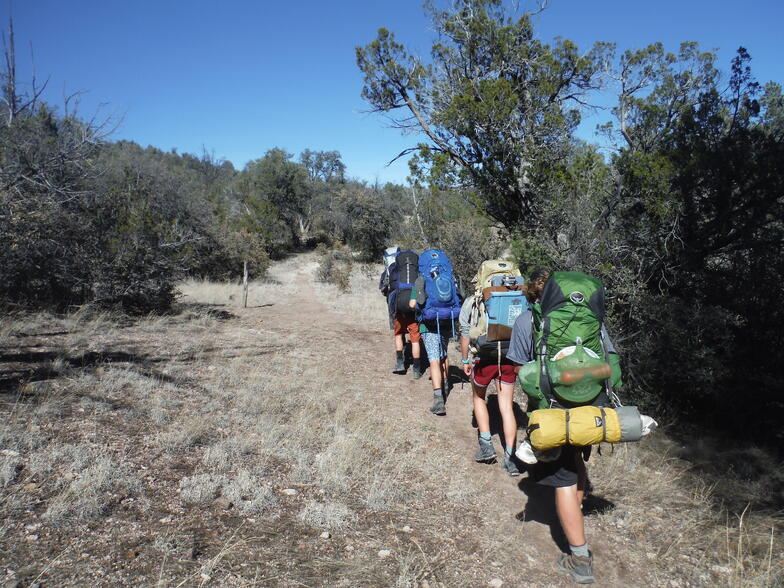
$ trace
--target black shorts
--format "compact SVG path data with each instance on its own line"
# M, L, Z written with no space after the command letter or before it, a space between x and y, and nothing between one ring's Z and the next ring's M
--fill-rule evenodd
M587 449L586 453L590 454L590 447L586 448L566 445L561 447L561 454L557 460L550 462L540 462L529 467L529 476L535 482L542 485L556 488L577 485L579 477L579 470L583 461L583 450Z

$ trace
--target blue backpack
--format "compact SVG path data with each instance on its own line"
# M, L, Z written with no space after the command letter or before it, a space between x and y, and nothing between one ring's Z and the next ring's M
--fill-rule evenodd
M443 251L435 249L424 251L419 257L419 273L424 279L424 287L427 298L424 306L420 308L420 320L438 320L449 319L453 320L460 315L461 301L457 291L451 263Z

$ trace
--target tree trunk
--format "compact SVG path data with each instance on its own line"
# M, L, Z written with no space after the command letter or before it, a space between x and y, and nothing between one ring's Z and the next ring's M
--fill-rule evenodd
M248 265L246 259L243 263L243 308L247 308L248 288Z

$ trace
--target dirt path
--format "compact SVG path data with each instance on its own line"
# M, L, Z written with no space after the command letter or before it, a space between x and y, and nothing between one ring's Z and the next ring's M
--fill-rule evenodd
M475 464L476 432L472 425L470 385L455 384L444 417L431 415L432 391L427 375L419 380L392 374L393 342L374 277L359 275L349 296L314 281L316 256L305 254L275 265L271 272L278 285L258 284L247 309L236 307L236 286L204 284L179 315L116 323L110 319L55 319L45 316L12 327L3 344L6 374L0 397L0 560L10 585L188 586L193 585L334 588L450 588L486 586L573 586L552 564L558 552L552 497L526 482L526 475L511 479L498 465ZM650 564L627 569L622 562L650 551L632 527L616 534L621 516L595 515L585 519L589 541L597 559L596 582L604 586L668 585Z
M365 389L368 401L368 409L386 419L399 421L412 431L414 442L421 444L420 451L437 454L439 460L447 464L451 475L449 480L433 479L428 486L439 487L462 485L479 498L478 520L471 533L491 536L490 542L500 553L482 555L496 568L488 571L488 578L518 578L521 585L573 585L553 570L552 563L559 552L552 531L558 528L550 496L527 483L526 474L512 479L497 465L476 464L473 460L476 444L476 430L471 426L472 414L470 384L456 383L447 402L447 416L437 417L428 412L432 402L430 382L427 373L418 381L412 380L410 371L404 376L391 374L393 354L391 336L382 313L373 322L361 323L348 311L334 311L323 304L311 278L316 263L302 260L298 290L273 312L266 308L244 310L240 314L242 325L253 326L262 321L265 329L277 332L282 336L295 332L304 334L303 347L318 354L345 374L346 381ZM592 548L599 562L596 573L598 583L608 586L630 586L623 569L612 563L612 550L593 534L589 517L587 526ZM423 494L430 499L421 506L424 510L440 511L457 526L465 514L460 508L446 507L437 492L428 491ZM451 365L458 365L459 354L450 348ZM500 439L494 435L496 450L501 455ZM538 504L527 504L532 491ZM487 544L486 537L477 537L477 544ZM323 382L325 386L341 385L339 382ZM452 534L454 530L447 527L442 532Z

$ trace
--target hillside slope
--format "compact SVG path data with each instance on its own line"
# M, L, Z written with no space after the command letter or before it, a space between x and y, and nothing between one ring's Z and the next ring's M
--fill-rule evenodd
M272 282L252 284L248 309L240 308L238 287L186 283L182 314L121 324L107 317L20 317L4 324L2 335L0 454L0 563L9 585L137 585L453 587L462 586L572 586L553 568L560 538L550 495L494 466L473 463L476 433L471 424L470 388L458 383L449 398L446 417L432 416L429 381L391 375L392 349L383 300L375 288L375 268L354 271L349 295L313 281L318 258L310 253L274 266ZM603 586L775 585L780 569L780 535L723 526L711 509L709 488L695 489L683 466L667 456L664 440L650 439L648 445L608 448L588 463L594 490L586 505L586 528L595 559L597 583Z

